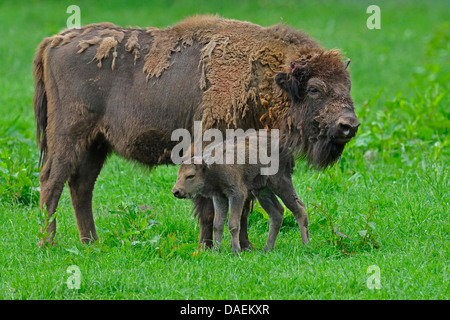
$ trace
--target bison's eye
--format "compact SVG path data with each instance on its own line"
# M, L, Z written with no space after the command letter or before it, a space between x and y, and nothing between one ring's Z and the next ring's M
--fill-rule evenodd
M186 179L192 179L196 176L193 174L188 176L187 175Z
M317 95L321 92L320 91L317 87L311 87L308 89L308 93L312 94L313 95Z

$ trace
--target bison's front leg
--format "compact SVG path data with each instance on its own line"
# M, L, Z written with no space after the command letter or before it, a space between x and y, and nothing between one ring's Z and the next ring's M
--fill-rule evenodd
M200 229L199 244L207 248L211 248L213 244L213 230L214 212L214 208L212 199L205 198L201 196L198 196L193 199L195 215L197 215L199 221Z

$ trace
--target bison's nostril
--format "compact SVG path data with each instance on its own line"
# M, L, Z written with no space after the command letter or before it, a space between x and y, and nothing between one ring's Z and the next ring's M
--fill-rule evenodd
M357 131L359 126L359 122L352 124L354 123L344 122L339 122L338 124L338 128L344 136L346 136L355 135Z
M351 127L349 124L339 123L338 126L339 131L341 131L341 132L344 136L348 136L349 135L352 128Z

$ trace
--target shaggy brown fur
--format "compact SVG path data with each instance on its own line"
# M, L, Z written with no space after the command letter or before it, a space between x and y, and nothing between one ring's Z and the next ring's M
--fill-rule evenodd
M226 19L215 16L195 16L186 19L172 27L162 30L152 28L146 32L153 36L155 42L149 53L145 58L144 72L148 73L148 78L161 75L163 71L169 67L171 54L195 42L200 43L203 47L199 64L202 74L200 85L201 89L206 89L203 95L203 111L202 122L205 130L212 127L247 127L249 121L253 122L251 127L261 126L259 119L250 119L246 118L250 106L261 104L261 100L264 95L266 100L272 98L274 89L272 80L276 72L281 71L286 61L286 57L292 57L300 52L301 48L306 47L310 50L318 47L317 43L304 33L282 25L278 25L266 28L247 22ZM286 97L277 96L273 98L278 104L262 104L264 108L288 106ZM271 118L273 114L268 108L265 114Z
M136 61L139 57L140 59L140 49L141 49L140 45L138 41L138 36L139 32L135 30L136 31L132 31L130 36L125 46L125 50L128 52L131 52L134 56L134 64L136 64Z
M114 37L107 37L102 40L102 41L100 45L94 58L98 61L97 67L101 68L102 66L102 59L107 58L109 57L109 53L112 49L113 51L113 58L111 66L111 69L114 70L115 68L115 63L117 55L116 46L117 48L118 41L116 41Z
M210 128L281 128L286 146L306 155L311 164L323 167L336 161L344 145L355 133L358 124L350 97L350 81L339 52L325 50L306 34L283 25L263 27L247 22L226 19L215 16L195 16L166 29L149 28L145 30L120 28L109 23L87 25L79 29L66 30L41 42L34 60L35 93L34 106L43 167L40 175L41 187L41 206L47 208L49 218L54 213L65 182L68 181L81 241L97 239L91 205L94 183L108 154L113 151L126 158L136 160L149 166L171 163L170 152L176 142L170 140L172 131L181 127L192 131L194 121L203 120L203 130ZM201 225L201 242L211 245L212 230L211 201L200 197L194 200ZM46 230L53 236L57 225L54 220ZM310 93L310 86L319 86L319 94ZM297 67L293 68L292 61L305 70L301 77ZM246 231L243 227L242 241L247 241ZM250 245L241 242L241 248ZM245 220L248 211L242 214Z

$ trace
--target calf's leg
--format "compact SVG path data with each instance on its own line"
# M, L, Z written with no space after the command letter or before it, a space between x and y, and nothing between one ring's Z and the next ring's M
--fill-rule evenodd
M209 248L213 246L213 230L214 212L213 199L205 198L201 196L198 196L193 199L194 207L195 214L198 218L200 229L199 242L203 247ZM240 245L242 250L251 249L253 248L248 238L247 223L248 216L250 212L251 208L250 209L251 200L247 199L243 207L241 219L241 226L239 235Z
M241 251L239 240L240 227L241 217L245 199L245 195L237 193L229 197L229 204L230 214L228 222L228 225L231 236L231 242L232 252L236 254Z
M269 218L269 233L267 241L263 251L267 251L273 249L275 242L283 221L284 208L278 200L276 196L270 188L266 188L254 192L259 202L263 208L268 214Z
M251 209L252 202L251 198L247 198L245 201L242 212L241 219L239 238L241 249L242 250L249 250L253 249L253 247L249 240L248 235L248 216L251 211L252 207Z
M299 198L296 192L291 179L287 177L277 180L274 184L273 180L270 184L271 189L278 195L289 210L291 210L299 226L301 234L302 241L305 245L309 242L308 219L305 206L303 202Z
M221 197L214 197L213 200L215 213L214 218L214 245L215 249L220 250L221 248L221 244L224 228L225 223L228 211L228 199Z

